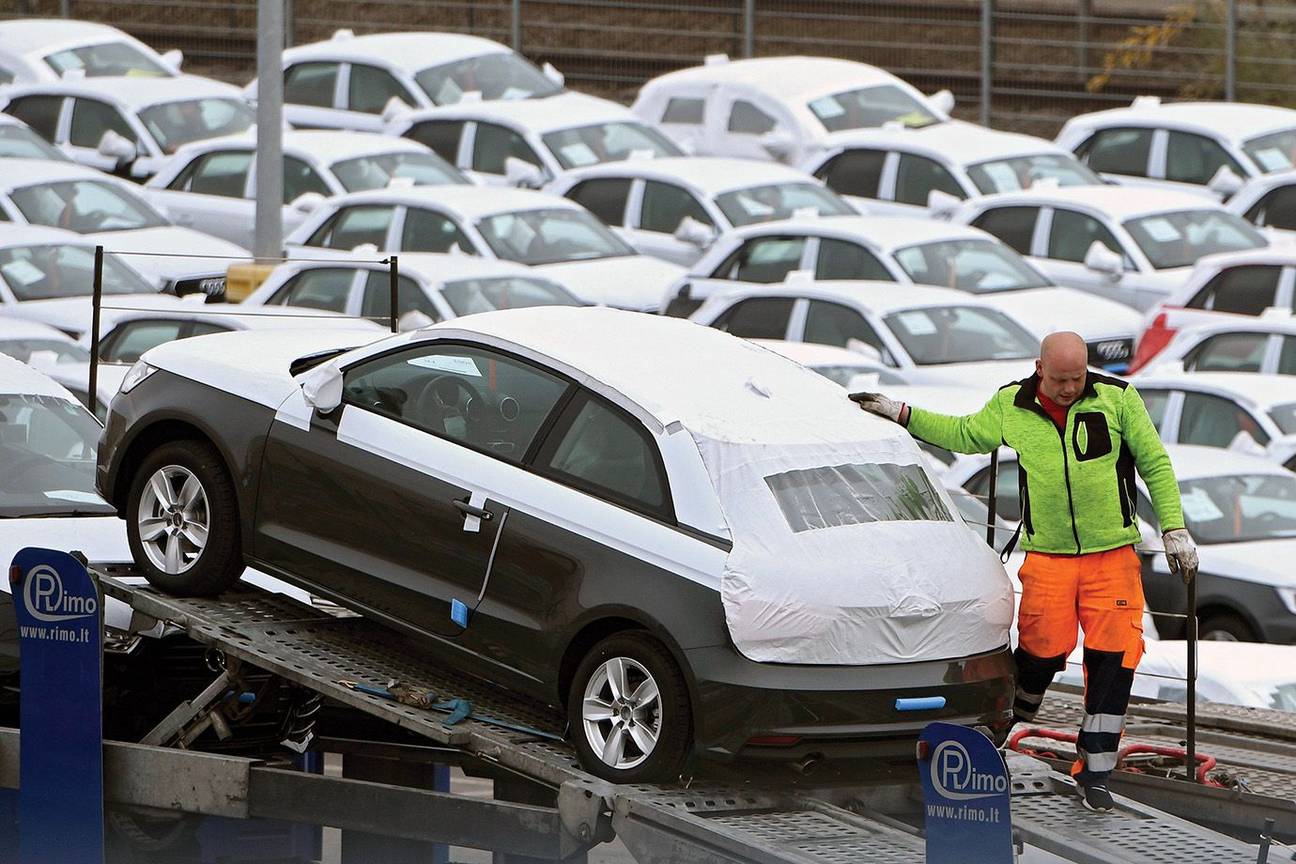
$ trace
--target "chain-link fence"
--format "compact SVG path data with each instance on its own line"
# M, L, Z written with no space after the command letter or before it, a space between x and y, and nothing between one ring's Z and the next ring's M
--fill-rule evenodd
M1175 4L1142 0L734 0L286 0L288 41L293 45L327 38L339 27L365 32L425 29L474 33L512 45L538 62L551 62L565 73L571 86L628 102L645 80L721 52L733 57L808 54L844 57L886 67L928 92L948 88L958 97L957 115L1000 127L1050 136L1072 115L1127 103L1134 95L1153 94L1167 99L1202 98L1296 104L1296 3L1235 0L1188 0ZM187 54L186 69L241 84L252 78L255 62L256 0L0 0L0 16L63 16L111 22L161 49L179 47Z

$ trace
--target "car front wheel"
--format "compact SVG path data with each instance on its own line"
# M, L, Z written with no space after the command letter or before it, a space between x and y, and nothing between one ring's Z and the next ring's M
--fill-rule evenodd
M583 767L605 780L620 783L671 781L679 776L691 741L692 719L685 680L671 655L659 642L643 631L629 631L608 637L594 647L581 662L575 674L568 700L569 724Z

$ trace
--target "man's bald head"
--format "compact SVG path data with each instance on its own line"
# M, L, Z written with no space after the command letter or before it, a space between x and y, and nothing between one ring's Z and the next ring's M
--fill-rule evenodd
M1036 371L1040 379L1040 392L1060 405L1069 405L1077 399L1085 387L1088 350L1083 339L1076 333L1068 331L1051 333L1042 340L1039 358L1036 362Z

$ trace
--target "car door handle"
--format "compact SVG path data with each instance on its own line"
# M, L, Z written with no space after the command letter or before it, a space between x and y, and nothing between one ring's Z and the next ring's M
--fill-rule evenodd
M455 507L467 516L475 516L485 521L489 521L493 519L494 515L491 511L471 505L468 500L461 500L457 499L452 502Z

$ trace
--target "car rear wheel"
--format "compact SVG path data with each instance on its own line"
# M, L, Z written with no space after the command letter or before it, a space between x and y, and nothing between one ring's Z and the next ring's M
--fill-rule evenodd
M600 777L618 783L669 781L678 778L691 741L692 720L685 679L671 655L659 642L643 631L630 631L611 636L596 645L581 662L574 677L568 699L569 724L583 767Z
M237 581L243 569L239 536L236 492L217 450L205 441L185 439L164 444L152 452L139 467L133 479L127 509L127 532L134 561L151 584L169 593L184 596L213 595L227 589Z
M1238 616L1230 613L1219 613L1207 617L1200 625L1199 638L1203 640L1216 641L1254 642L1261 641L1249 625Z

